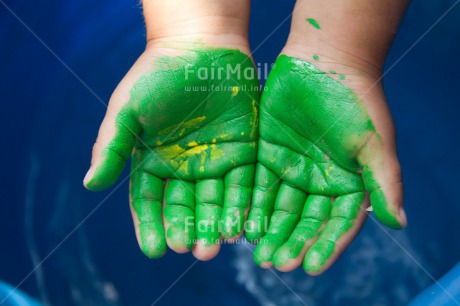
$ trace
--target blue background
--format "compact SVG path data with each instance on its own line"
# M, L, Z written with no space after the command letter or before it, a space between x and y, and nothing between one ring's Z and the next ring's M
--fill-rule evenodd
M111 191L92 193L84 189L81 182L89 165L91 149L106 108L52 53L57 54L104 102L108 100L113 89L143 50L145 37L140 7L136 1L90 0L68 1L45 0L39 1L10 0L4 2L52 51L48 49L7 10L1 0L0 5L0 84L1 164L0 189L2 208L0 215L0 279L16 286L42 259L47 259L19 288L52 305L150 305L159 298L157 305L197 304L206 305L352 305L403 305L451 268L460 258L459 156L460 66L460 5L458 5L416 44L418 40L455 1L449 0L415 0L406 15L387 61L384 83L398 131L399 154L403 168L409 226L404 232L384 229L371 218L359 236L336 264L322 276L311 278L299 270L286 274L259 269L252 261L251 251L244 245L225 245L220 255L210 262L196 264L175 284L176 279L195 262L190 254L180 256L170 252L162 259L152 261L143 256L136 244L127 199L129 185L125 184L101 205L97 206ZM288 34L293 1L253 0L250 35L255 61L272 63L281 49ZM71 231L90 213L89 217L75 232Z

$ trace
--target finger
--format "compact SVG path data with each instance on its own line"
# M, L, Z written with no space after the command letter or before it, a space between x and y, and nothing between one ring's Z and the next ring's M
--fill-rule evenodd
M245 232L245 235L248 240L253 243L257 242L265 233L268 226L268 221L273 211L273 209L280 184L280 180L277 175L261 164L257 164L255 179L255 184L252 197L252 201L249 213L247 225Z
M271 267L273 255L276 251L289 237L298 221L307 196L306 193L283 183L280 187L276 200L273 214L271 217L267 233L260 241L254 252L254 259L257 264L264 268Z
M309 195L305 203L300 220L287 242L282 245L275 254L273 260L273 264L278 270L286 272L293 270L301 265L304 257L309 247L314 243L318 236L323 225L329 217L331 210L332 202L331 197L319 195Z
M131 153L136 141L136 136L141 132L141 127L137 119L131 111L130 107L127 103L122 107L117 107L115 102L111 102L100 128L97 140L93 147L91 166L84 179L84 184L87 189L94 191L102 190L113 185L121 173Z
M192 251L194 256L198 259L203 260L208 260L216 256L220 249L220 240L219 221L221 216L224 199L224 183L222 179L209 179L197 182L195 196L196 203L195 214L195 224L197 241Z
M367 216L366 211L367 201L364 201L364 191L350 194L337 197L333 203L330 218L317 240L306 253L303 263L303 267L306 272L313 275L319 274L325 271L340 255L346 248L358 233L362 226Z
M376 135L368 143L360 154L359 159L361 165L363 165L362 170L362 174L366 189L370 195L370 201L374 212L378 220L390 228L401 229L407 225L406 215L403 206L403 185L401 175L401 169L395 152L384 153L378 141L380 136Z
M136 162L133 161L133 169L131 175L130 194L131 210L137 238L140 248L147 257L152 258L158 258L164 255L167 249L164 232L162 217L162 203L164 187L164 181L157 177L140 169L135 169Z
M164 211L164 216L166 239L168 246L177 253L184 253L192 249L196 237L195 234L195 220L194 216L195 196L195 187L193 183L174 179L170 179L166 185L166 188L164 200L165 204Z
M247 211L250 205L251 195L254 177L255 167L254 165L244 165L229 171L225 177L225 185L224 204L221 219L222 229L222 237L225 239L237 239L242 233Z

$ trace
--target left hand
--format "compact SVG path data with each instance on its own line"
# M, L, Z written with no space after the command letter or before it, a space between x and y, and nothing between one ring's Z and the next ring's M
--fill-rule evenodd
M366 190L370 195L370 201L378 220L392 228L402 228L406 222L402 206L402 186L399 164L394 147L393 127L389 113L381 110L387 105L382 91L375 90L363 100L347 85L357 88L368 88L372 80L352 77L346 80L344 75L339 75L341 65L337 64L337 73L325 73L309 62L283 54L278 59L267 81L261 102L259 151L253 198L245 236L251 241L259 243L254 254L254 261L265 268L273 266L282 271L289 271L303 264L304 269L311 274L321 273L333 263L357 234L366 219L366 209L369 204L366 197ZM370 113L380 114L374 121Z

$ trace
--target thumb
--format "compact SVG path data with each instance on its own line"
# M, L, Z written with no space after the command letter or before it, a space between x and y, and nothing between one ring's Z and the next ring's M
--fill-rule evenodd
M404 228L407 224L406 215L403 206L403 186L400 165L395 151L391 148L382 148L384 147L378 134L376 134L360 153L359 160L362 167L362 174L365 186L370 195L370 202L375 215L380 222L389 227L395 229L399 229Z
M104 119L101 125L97 139L93 147L92 155L91 166L84 179L84 184L87 189L94 191L100 191L114 184L124 168L126 161L130 156L136 141L137 135L141 132L141 127L136 117L132 112L129 104L111 101Z

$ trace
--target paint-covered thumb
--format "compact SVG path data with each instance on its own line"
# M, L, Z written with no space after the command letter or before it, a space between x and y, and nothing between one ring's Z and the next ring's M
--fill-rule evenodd
M86 188L92 191L99 191L107 188L114 184L123 170L126 162L126 159L125 159L117 153L111 150L106 148L100 154L100 155L92 165L86 175L84 179L84 184Z
M100 191L113 185L122 172L125 165L126 161L130 156L139 134L141 130L141 128L136 118L131 113L128 108L124 108L118 114L113 112L108 111L100 128L99 134L93 149L91 166L84 179L84 184L87 189L94 191Z

